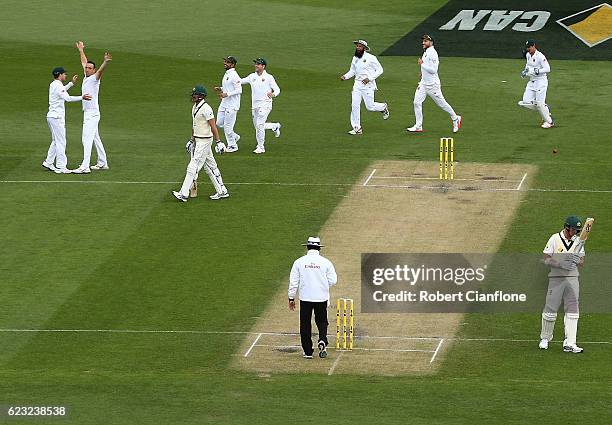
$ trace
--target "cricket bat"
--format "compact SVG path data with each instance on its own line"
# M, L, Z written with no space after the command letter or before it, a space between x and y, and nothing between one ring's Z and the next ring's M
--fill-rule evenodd
M198 182L194 181L190 189L190 198L194 198L198 196L197 187L197 183Z
M582 249L591 232L593 223L594 223L594 218L587 218L585 222L579 235L577 243L573 245L569 252L579 253Z

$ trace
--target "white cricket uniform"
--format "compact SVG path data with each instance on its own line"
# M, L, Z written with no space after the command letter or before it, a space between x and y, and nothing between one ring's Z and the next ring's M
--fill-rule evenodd
M550 123L553 121L550 116L550 112L546 103L546 96L548 84L547 74L551 71L550 65L545 56L540 51L536 50L534 54L526 53L526 68L529 79L524 92L523 98L519 105L540 112L542 119Z
M265 130L272 130L276 131L280 126L279 122L273 123L265 122L272 109L273 100L266 95L272 91L275 97L279 96L281 91L273 76L264 70L260 76L255 72L250 74L241 80L241 84L250 84L252 92L252 113L253 123L256 133L257 147L261 149L265 149Z
M329 288L337 283L337 275L334 267L330 260L322 256L318 250L314 249L309 249L307 254L297 259L293 264L290 274L290 279L288 291L288 298L294 299L299 288L299 300L304 301L317 302L328 301L330 297Z
M374 102L374 93L377 89L376 78L383 74L383 67L375 56L366 51L361 58L353 56L349 70L343 76L345 80L354 77L354 83L352 93L352 105L350 117L351 125L353 129L361 129L360 114L361 101L365 102L366 110L380 112L384 111L387 106L386 103ZM366 85L361 82L367 78L369 81Z
M542 322L541 339L552 340L554 326L559 308L564 303L564 315L566 345L572 345L576 344L577 325L579 314L579 272L577 267L573 270L566 270L562 268L551 266L545 306L542 315ZM553 234L549 239L542 253L552 256L553 260L562 261L564 256L571 251L572 246L579 241L577 237L572 240L565 239L563 230L558 233ZM580 251L575 254L584 257L586 253L583 246Z
M100 119L100 112L98 100L100 81L96 77L96 73L88 77L84 77L82 85L82 93L91 95L92 99L88 101L83 99L82 104L83 114L84 112L82 135L82 141L84 153L82 162L79 168L88 169L90 165L92 145L95 145L97 154L97 165L102 166L108 166L107 156L99 134L98 126Z
M67 92L73 85L72 81L64 86L60 80L56 79L50 83L48 100L49 104L49 109L47 115L47 122L51 132L52 140L48 150L48 153L45 161L49 164L55 164L56 168L64 170L67 166L66 145L65 112L65 102L74 102L82 100L82 96L69 96Z
M235 147L240 136L234 132L234 126L236 121L237 113L240 108L240 104L242 89L241 78L234 68L229 68L225 73L222 80L222 92L228 95L221 100L218 110L217 122L216 120L217 127L223 128L228 146Z
M193 137L195 140L195 148L190 161L187 167L186 175L180 191L181 195L185 197L189 197L189 191L193 183L197 178L199 172L203 166L215 189L217 194L227 193L227 189L224 185L219 169L213 155L211 147L213 140L213 135L211 127L208 121L214 118L214 114L212 109L204 99L197 104L194 103L192 110L192 119Z
M422 105L427 96L431 97L438 106L443 110L448 113L452 121L457 120L458 116L445 99L442 93L440 80L438 75L439 59L437 52L433 46L429 46L424 52L421 58L423 62L421 65L421 79L414 94L414 107L416 127L422 127L423 123L423 118Z

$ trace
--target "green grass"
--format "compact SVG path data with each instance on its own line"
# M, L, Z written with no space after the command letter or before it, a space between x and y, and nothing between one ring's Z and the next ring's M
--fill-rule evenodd
M450 121L429 99L424 108L426 133L412 137L402 130L413 123L412 98L418 77L416 58L382 57L381 93L391 105L391 119L384 123L378 114L363 113L364 136L353 139L347 137L351 83L337 80L349 65L353 38L365 37L378 53L396 40L443 3L391 1L366 11L339 2L231 1L237 17L228 21L218 15L223 3L186 1L171 7L166 3L108 1L88 4L92 22L83 24L83 3L71 1L61 3L4 1L0 22L1 78L0 83L0 175L2 180L43 180L180 181L187 162L182 148L190 130L188 93L193 84L217 85L223 71L221 58L229 53L239 57L239 74L251 73L250 59L264 55L283 92L275 102L271 119L283 122L282 139L269 139L267 155L255 158L248 149L254 145L248 95L244 95L236 129L242 136L240 152L217 160L233 195L228 202L177 204L168 192L178 185L54 184L0 183L0 218L4 224L0 255L0 328L37 329L163 329L247 331L285 280L292 260L303 251L299 244L307 235L317 233L348 190L348 186L266 186L230 185L234 182L352 183L372 161L383 159L435 160L438 137L449 135ZM435 376L398 378L288 375L259 376L230 370L227 366L242 340L242 335L211 335L0 333L0 404L68 404L72 423L300 423L323 414L328 421L340 415L354 423L459 423L610 422L610 345L589 345L584 356L564 357L555 346L543 355L529 343L457 343ZM607 171L612 164L608 119L612 96L608 62L552 61L548 101L560 126L552 131L537 129L538 115L516 107L525 86L519 76L522 60L442 58L441 73L446 98L464 117L464 127L456 138L459 161L531 163L539 167L535 188L612 189ZM92 59L99 61L105 49L114 57L101 86L101 133L110 158L111 171L89 176L58 176L43 172L40 166L50 140L44 116L51 68L60 65L78 72L77 39L84 39ZM588 250L610 253L610 193L529 192L503 244L502 251L538 252L569 213L595 215L598 223ZM467 317L460 333L465 337L537 339L539 315L473 315ZM585 314L579 325L581 341L612 341L611 316ZM81 113L78 105L68 104L67 119L69 165L75 167L80 156Z

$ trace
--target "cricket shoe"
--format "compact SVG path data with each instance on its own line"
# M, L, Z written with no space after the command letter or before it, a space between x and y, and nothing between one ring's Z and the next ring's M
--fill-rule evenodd
M548 339L541 339L540 343L539 344L539 348L544 350L548 349L549 341Z
M347 132L347 134L352 135L361 135L362 133L362 128L353 128L353 129Z
M50 171L56 172L57 168L52 164L48 163L45 161L43 161L42 164L43 167Z
M240 150L238 148L238 146L228 146L226 149L226 153L238 152L236 151Z
M228 198L230 195L228 191L221 193L216 193L208 197L212 200L219 200L223 198Z
M458 115L456 120L453 120L453 133L457 133L461 127L462 121L462 116L460 115Z
M414 126L406 128L406 131L409 132L423 132L423 128L420 126L414 125Z
M87 174L91 173L91 171L89 167L85 168L84 167L80 167L72 171L72 173L77 174Z
M390 110L389 112L388 106L389 105L385 104L385 108L382 112L383 121L384 120L388 120L390 115Z
M545 122L540 126L545 129L546 129L554 127L554 121L551 121L551 123Z
M97 164L95 165L90 167L90 169L95 171L104 170L108 170L109 168L109 166L105 164Z
M258 147L252 152L255 154L264 154L265 152L265 148L259 147Z
M73 171L67 168L57 168L53 171L57 174L69 174Z
M277 128L273 130L276 138L279 138L281 134L281 123L276 123L278 124Z
M564 352L569 353L575 353L573 354L581 353L583 352L583 348L580 347L575 344L571 345L566 345L564 342L563 350Z
M318 345L319 351L319 357L322 358L326 358L327 356L326 345L324 341L319 341Z
M306 359L313 359L313 355L311 354L309 355L305 353L303 353L303 358Z
M173 196L178 200L182 202L187 202L188 200L188 198L183 196L180 192L174 191L172 191Z

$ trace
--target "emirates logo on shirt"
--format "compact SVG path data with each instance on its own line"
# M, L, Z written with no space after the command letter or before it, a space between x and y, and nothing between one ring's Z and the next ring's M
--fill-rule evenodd
M320 266L316 264L312 263L308 264L306 264L305 267L307 269L320 269Z

